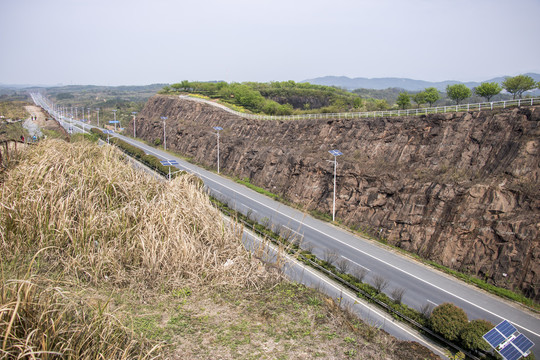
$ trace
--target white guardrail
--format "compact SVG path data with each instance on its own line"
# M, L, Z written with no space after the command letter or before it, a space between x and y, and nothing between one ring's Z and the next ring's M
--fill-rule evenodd
M249 119L266 120L290 120L313 119L347 119L377 117L404 116L415 115L424 115L438 113L442 113L466 111L492 110L496 108L503 108L515 106L525 106L540 105L540 98L531 98L490 102L467 104L443 106L413 109L380 111L362 112L330 113L307 114L295 115L283 115L279 116L269 115L261 115L244 113L233 110L221 104L208 100L196 97L192 97L187 95L180 95L180 98L188 100L206 103L220 108L235 115Z

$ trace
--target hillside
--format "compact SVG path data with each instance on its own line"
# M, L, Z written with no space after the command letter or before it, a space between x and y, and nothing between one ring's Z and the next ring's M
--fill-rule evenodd
M185 175L166 183L133 169L117 149L84 141L69 143L57 140L47 140L30 147L2 177L0 224L0 332L2 336L2 351L9 359L30 356L39 358L49 351L51 358L82 359L221 359L302 358L343 359L436 359L432 353L415 343L400 342L375 328L361 322L338 308L335 302L314 290L283 280L274 268L257 259L264 252L251 256L243 249L239 229L220 220L222 216L210 203L197 178Z
M421 91L428 87L434 87L441 91L445 91L447 86L455 84L462 83L471 88L478 86L481 82L464 82L450 80L438 82L434 82L404 78L387 77L385 78L362 78L364 77L351 78L344 76L326 76L304 80L302 82L326 86L334 86L350 90L361 89L377 89L379 90L391 88L400 88L409 91ZM494 82L501 83L505 78L504 76L491 79L487 79L483 82ZM532 73L524 74L530 76L536 81L540 81L540 74Z
M243 119L209 105L169 96L155 96L148 102L137 118L137 135L151 142L162 137L159 116L168 116L167 127L171 130L167 143L171 149L207 166L212 166L216 155L215 136L211 130L216 124L224 128L221 138L221 168L223 172L265 188L306 209L329 214L332 204L332 167L327 164L329 149L338 148L343 152L338 175L337 217L347 225L382 235L385 241L456 270L476 276L498 286L513 289L539 301L540 295L538 289L540 256L538 220L540 216L539 129L540 111L538 107L462 113L434 114L427 116L342 120L261 121Z

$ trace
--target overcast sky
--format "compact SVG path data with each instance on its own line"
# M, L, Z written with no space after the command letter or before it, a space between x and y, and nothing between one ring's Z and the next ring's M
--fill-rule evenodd
M540 0L248 0L0 0L0 84L46 84L141 85L155 83L173 83L185 80L265 81L300 80L329 75L356 77L401 77L432 81L452 80L469 81L483 81L498 76L533 72L540 73Z

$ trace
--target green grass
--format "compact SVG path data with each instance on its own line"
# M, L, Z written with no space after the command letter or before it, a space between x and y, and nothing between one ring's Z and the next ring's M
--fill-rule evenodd
M16 123L6 123L0 124L0 140L20 140L21 135L24 135L26 139L29 137L28 130L24 129L21 121Z
M259 193L278 201L285 203L285 200L278 195L270 192L262 188L251 183L249 179L247 178L241 179L237 179L236 177L235 181Z
M498 287L473 276L462 273L430 260L422 259L425 263L435 268L471 284L475 285L482 289L498 296L518 302L537 312L540 311L540 304L537 303L521 294L520 294L508 289Z

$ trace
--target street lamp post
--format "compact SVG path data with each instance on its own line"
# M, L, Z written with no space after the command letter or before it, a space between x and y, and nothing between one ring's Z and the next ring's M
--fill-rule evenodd
M334 163L334 180L333 203L332 216L332 220L334 223L335 219L335 213L336 193L336 181L337 161L337 156L343 155L341 151L334 149L336 150L330 150L329 153L334 156L334 161L326 160Z
M133 135L134 133L133 137L136 138L136 116L137 112L133 111L135 112L132 112L133 118Z
M97 124L98 128L100 126L99 123L99 114L100 108L96 108L97 114Z
M165 132L166 120L169 118L165 116L161 116L161 118L163 121L163 130L164 146L164 150L168 149L166 147L166 130Z
M218 175L220 172L220 150L219 145L220 131L224 128L217 126L212 128L215 130L216 130L217 140L217 169Z
M114 120L115 132L117 131L116 118L116 111L117 111L115 108L113 111L112 109L114 116Z

